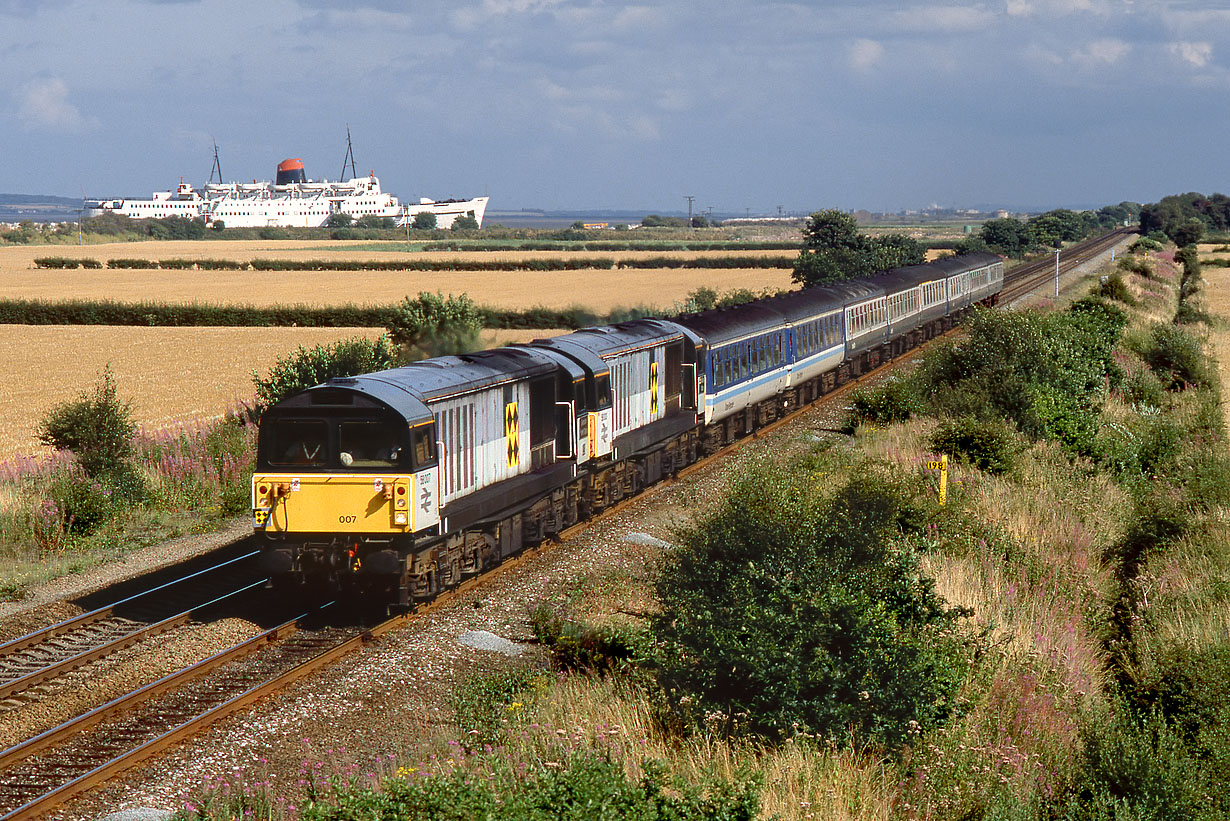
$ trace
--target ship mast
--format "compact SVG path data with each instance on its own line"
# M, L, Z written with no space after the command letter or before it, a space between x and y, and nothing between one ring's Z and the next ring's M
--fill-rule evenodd
M348 160L351 168L351 180L357 176L354 159L349 128L347 124L347 152L344 157L342 169L339 178L339 182L345 181L345 169Z
M213 154L214 152L213 164L208 182L212 184L215 171L217 174L219 184L223 184L223 179L220 168L220 164L218 148L216 140L213 140Z

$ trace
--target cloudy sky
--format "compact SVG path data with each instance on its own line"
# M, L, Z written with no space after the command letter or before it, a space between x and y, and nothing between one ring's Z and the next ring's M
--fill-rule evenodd
M754 0L417 0L403 3L327 0L0 0L0 192L143 197L185 179L199 185L209 176L215 139L226 179L269 179L282 158L302 157L310 177L338 177L350 126L359 173L375 170L386 189L404 198L491 195L493 209L585 207L686 212L685 194L716 212L810 211L825 207L890 209L944 206L1075 207L1157 199L1168 193L1230 191L1230 3L1181 0L993 0L989 2L758 2Z

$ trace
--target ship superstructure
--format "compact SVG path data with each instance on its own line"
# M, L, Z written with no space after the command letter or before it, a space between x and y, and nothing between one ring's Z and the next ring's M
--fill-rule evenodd
M348 181L309 180L306 176L302 160L295 157L279 163L275 181L231 182L208 182L201 191L182 181L174 191L155 192L150 199L110 199L87 201L87 216L95 216L110 212L138 219L173 217L203 218L210 224L222 223L226 227L322 227L336 214L346 214L356 221L367 216L393 219L398 226L409 225L419 213L433 213L438 228L450 228L457 218L469 215L481 226L489 197L438 201L424 198L416 204L401 204L397 197L383 191L374 171L365 177L354 176Z

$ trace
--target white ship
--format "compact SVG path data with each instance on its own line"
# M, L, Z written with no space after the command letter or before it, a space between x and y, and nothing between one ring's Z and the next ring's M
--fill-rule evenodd
M435 214L437 228L450 228L458 217L472 216L481 227L489 198L485 196L471 199L439 201L423 198L416 204L401 204L397 197L383 191L374 172L365 177L354 176L348 181L311 180L306 177L302 159L286 159L278 165L274 182L234 183L208 182L202 191L182 181L174 191L154 192L150 199L107 199L86 201L86 216L114 213L136 219L164 218L174 216L205 219L211 225L220 223L226 227L322 227L335 214L346 214L356 221L366 216L393 219L399 227L411 224L419 213Z

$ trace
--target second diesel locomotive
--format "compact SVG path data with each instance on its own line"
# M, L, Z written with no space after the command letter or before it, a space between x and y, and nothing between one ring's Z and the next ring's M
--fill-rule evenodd
M545 340L458 356L446 356L319 385L276 403L261 418L252 499L255 532L264 543L266 567L279 585L323 585L381 597L393 608L410 608L522 549L586 518L951 327L973 304L994 304L1003 282L1003 260L992 254L973 254L884 272L872 278L817 287L670 320L646 319L585 329Z

